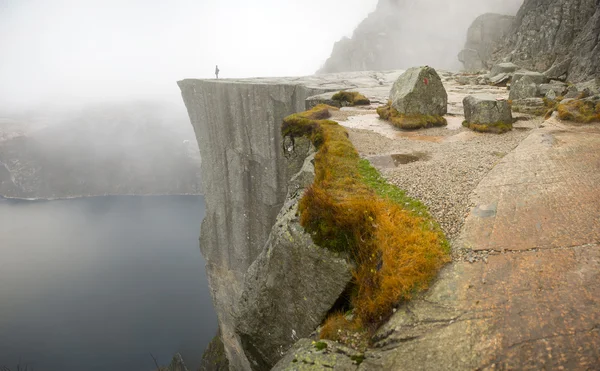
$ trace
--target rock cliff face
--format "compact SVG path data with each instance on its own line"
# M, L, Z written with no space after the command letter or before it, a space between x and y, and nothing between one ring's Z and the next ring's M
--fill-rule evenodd
M467 29L474 19L482 14L491 12L514 15L522 3L522 0L463 0L457 1L435 0L380 0L375 11L368 16L356 29L351 38L344 38L335 44L331 55L318 73L324 73L348 71L400 69L420 65L431 65L436 68L453 69L461 68L456 56L464 45Z
M548 77L566 79L576 82L585 80L600 75L600 0L526 0L517 15L514 29L509 36L500 42L498 49L492 57L493 61L510 61L524 68L542 72L547 71Z
M386 91L400 72L380 73L365 72L352 74L280 79L217 80L182 80L179 84L197 139L202 159L202 175L206 204L206 215L201 228L200 246L206 261L209 284L215 308L218 314L222 340L232 370L267 369L277 361L295 340L313 330L343 290L351 276L345 260L312 245L295 220L294 203L298 198L297 191L310 182L305 161L310 153L310 146L296 142L290 152L291 143L282 141L281 130L282 119L292 113L304 110L309 97L346 88L379 88L382 83L387 84ZM277 327L268 326L279 320Z
M234 328L236 310L242 291L245 273L263 249L276 218L282 207L287 191L287 182L299 168L289 170L282 151L281 124L284 117L292 113L304 110L305 100L309 96L324 93L327 89L311 88L285 81L281 83L257 80L247 82L222 80L218 81L184 80L179 83L190 118L195 130L202 158L202 168L206 205L206 216L202 224L200 245L207 264L208 279L215 308L218 314L223 343L232 368L238 370L252 368L243 350L241 341Z

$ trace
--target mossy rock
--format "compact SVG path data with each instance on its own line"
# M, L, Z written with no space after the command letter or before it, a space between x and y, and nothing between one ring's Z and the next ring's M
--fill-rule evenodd
M558 103L557 107L558 115L561 120L570 121L580 123L587 123L600 122L600 99L596 100L590 99L586 99L582 100L568 100L564 102Z
M489 133L502 134L511 131L513 127L512 123L507 123L501 122L489 124L485 124L471 123L464 121L463 126L468 128L474 131L482 133Z
M332 100L339 102L341 106L352 106L369 105L371 104L370 100L363 95L358 92L340 91L332 96Z
M443 116L431 115L422 115L418 114L410 115L401 114L396 109L392 107L391 101L384 106L377 108L377 113L379 114L380 118L387 121L399 129L412 131L424 128L439 127L447 126L447 121Z

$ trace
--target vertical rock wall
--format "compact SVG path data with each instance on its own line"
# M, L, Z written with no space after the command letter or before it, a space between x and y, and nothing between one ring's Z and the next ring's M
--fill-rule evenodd
M280 129L283 118L292 113L304 110L306 97L323 93L328 89L310 88L288 82L213 80L182 80L179 84L198 142L202 159L202 171L206 205L206 215L201 228L200 246L207 263L207 274L214 305L217 312L224 345L232 369L237 370L251 369L239 339L234 330L234 320L242 288L245 273L262 250L286 196L287 182L292 174L288 168L283 155Z

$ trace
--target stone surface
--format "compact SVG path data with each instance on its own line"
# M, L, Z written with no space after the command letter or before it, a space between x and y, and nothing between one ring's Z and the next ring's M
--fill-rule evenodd
M554 92L556 96L562 96L567 92L567 88L568 88L567 84L558 82L552 82L548 84L543 84L539 85L539 94L545 96L548 92L552 91Z
M503 60L507 59L525 68L541 72L546 71L547 76L551 78L558 78L576 82L585 80L598 75L600 71L600 49L597 41L600 34L600 8L596 0L526 0L519 11L513 31L500 44L491 60Z
M221 339L220 334L217 334L209 344L205 350L202 356L202 360L198 371L229 371L229 363L225 351L223 343Z
M543 84L548 82L549 78L547 77L542 73L531 71L524 70L520 70L515 72L514 73L512 79L512 85L514 85L521 79L525 77L527 77L533 82L536 84Z
M467 71L478 71L486 67L486 63L490 58L498 41L502 39L508 34L512 27L515 20L515 16L489 13L480 16L476 18L467 31L467 40L464 48L459 55L459 59Z
M218 315L222 338L231 367L240 370L250 368L239 338L234 329L234 315L241 293L245 273L264 247L286 195L288 179L299 169L288 170L283 152L280 129L283 118L291 113L304 110L305 99L309 96L325 92L323 88L311 88L292 82L267 83L263 78L246 82L227 80L186 80L179 82L183 97L196 133L202 159L202 168L206 207L206 216L202 224L200 247L206 260L208 280L214 305Z
M322 350L318 350L315 346L316 342L309 339L300 339L294 346L271 371L298 371L309 370L313 371L322 370L356 371L362 358L363 354L331 341L325 340L319 342L322 344L327 344L326 348Z
M509 74L512 76L513 73L520 69L520 67L513 63L509 62L504 62L506 63L499 63L494 65L491 70L489 76L493 77L498 75L501 74Z
M539 92L538 85L528 76L522 78L515 83L512 84L509 95L509 99L514 101L517 100L529 98L534 98L539 96Z
M352 278L351 267L347 261L347 257L316 246L300 224L298 218L298 203L306 187L313 183L314 176L314 155L307 158L301 171L291 180L288 198L275 222L265 248L248 270L236 320L236 331L240 336L247 356L253 369L258 370L269 370L299 338L307 337L325 319L326 315L340 296Z
M409 69L402 75L398 79L394 84L390 92L390 99L392 102L392 106L402 114L412 115L416 114L425 115L445 115L447 112L448 95L438 74L433 68L427 66L425 67L414 67Z
M511 109L508 101L502 99L500 100L493 96L485 95L479 95L475 96L469 96L464 99L463 102L465 113L465 118L468 123L481 124L495 124L499 123L512 124L513 121Z
M543 98L527 98L523 99L512 100L512 111L516 112L533 115L537 115L545 113L547 109Z

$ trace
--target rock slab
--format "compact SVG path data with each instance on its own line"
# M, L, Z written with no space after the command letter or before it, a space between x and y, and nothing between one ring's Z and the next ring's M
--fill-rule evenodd
M478 95L476 96L468 96L464 98L463 103L466 121L469 123L478 124L497 124L499 123L512 124L513 121L511 109L509 103L503 99L499 100L492 96L484 95Z
M448 95L439 76L435 70L428 66L423 67L414 67L409 69L397 79L390 92L390 98L392 105L399 113L407 115L431 115L442 116L447 113Z

